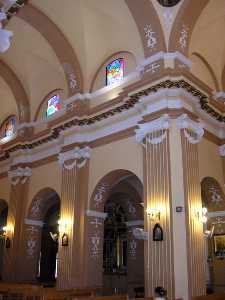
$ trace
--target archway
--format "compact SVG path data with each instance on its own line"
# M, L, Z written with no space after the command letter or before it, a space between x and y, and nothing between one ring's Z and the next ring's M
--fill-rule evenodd
M95 274L94 279L90 277L88 283L92 285L99 285L105 287L105 293L127 293L131 296L144 294L144 241L136 239L133 233L133 228L144 228L144 216L142 202L143 187L141 182L137 176L131 172L126 170L116 170L109 173L100 180L93 193L90 202L89 210L87 211L88 219L87 224L88 232L87 236L88 240L89 259L87 272L90 274Z
M27 258L27 275L30 281L40 281L46 285L54 285L56 280L57 272L56 268L57 266L56 259L57 261L58 239L58 222L60 215L60 197L52 188L44 188L35 195L29 208L27 217L25 221L26 225L25 232L26 235L25 240L25 255Z
M225 221L225 196L221 187L217 180L211 177L205 177L201 183L201 189L203 206L207 207L208 213L208 221L205 226L206 244L207 273L206 280L207 287L208 293L215 292L219 292L224 291L225 283Z
M8 208L8 206L5 200L0 199L0 281L2 278L3 260L4 256L5 240L4 232L4 228L7 224Z

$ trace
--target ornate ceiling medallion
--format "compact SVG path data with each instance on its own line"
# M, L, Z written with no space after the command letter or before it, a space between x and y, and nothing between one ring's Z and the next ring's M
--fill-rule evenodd
M159 4L165 7L171 7L176 5L182 0L156 0L160 3Z

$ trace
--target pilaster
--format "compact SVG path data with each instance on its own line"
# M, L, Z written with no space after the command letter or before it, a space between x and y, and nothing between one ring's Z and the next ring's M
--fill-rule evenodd
M87 189L89 169L90 147L85 147L81 148L77 147L73 150L59 154L59 161L62 172L61 205L61 210L59 232L60 230L59 241L59 268L57 282L58 288L63 289L67 289L79 287L80 289L84 284L84 257L83 253L84 249L84 225L85 209L88 195L87 193L88 189ZM68 238L68 245L63 245L62 240L65 233Z
M8 216L7 221L7 231L6 235L10 242L4 254L3 279L6 281L15 281L20 280L20 266L22 254L23 228L23 224L25 212L25 206L27 198L28 189L29 183L29 178L32 174L32 170L28 166L22 167L13 168L8 172L8 176L11 183L11 188L9 206Z

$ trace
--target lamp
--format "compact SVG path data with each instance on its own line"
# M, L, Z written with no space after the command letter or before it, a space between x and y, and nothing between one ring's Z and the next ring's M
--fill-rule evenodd
M152 208L147 208L146 212L148 217L151 219L149 220L156 221L158 221L156 220L160 221L161 213L160 209Z
M3 228L2 226L1 232L1 236L4 237L5 241L5 246L6 248L10 248L11 244L11 242L9 236L8 236L11 231L12 231L10 226L4 226Z
M57 228L59 228L59 232L62 237L61 240L61 245L64 246L68 246L69 242L69 237L68 233L70 225L71 225L71 221L67 219L60 219L58 222L59 227Z

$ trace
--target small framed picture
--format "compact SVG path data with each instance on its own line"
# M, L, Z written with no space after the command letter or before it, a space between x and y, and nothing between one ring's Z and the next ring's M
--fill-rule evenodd
M68 246L68 234L64 233L62 237L62 246Z
M214 235L214 249L215 255L219 257L223 256L224 258L225 254L225 234L216 234L218 235Z

